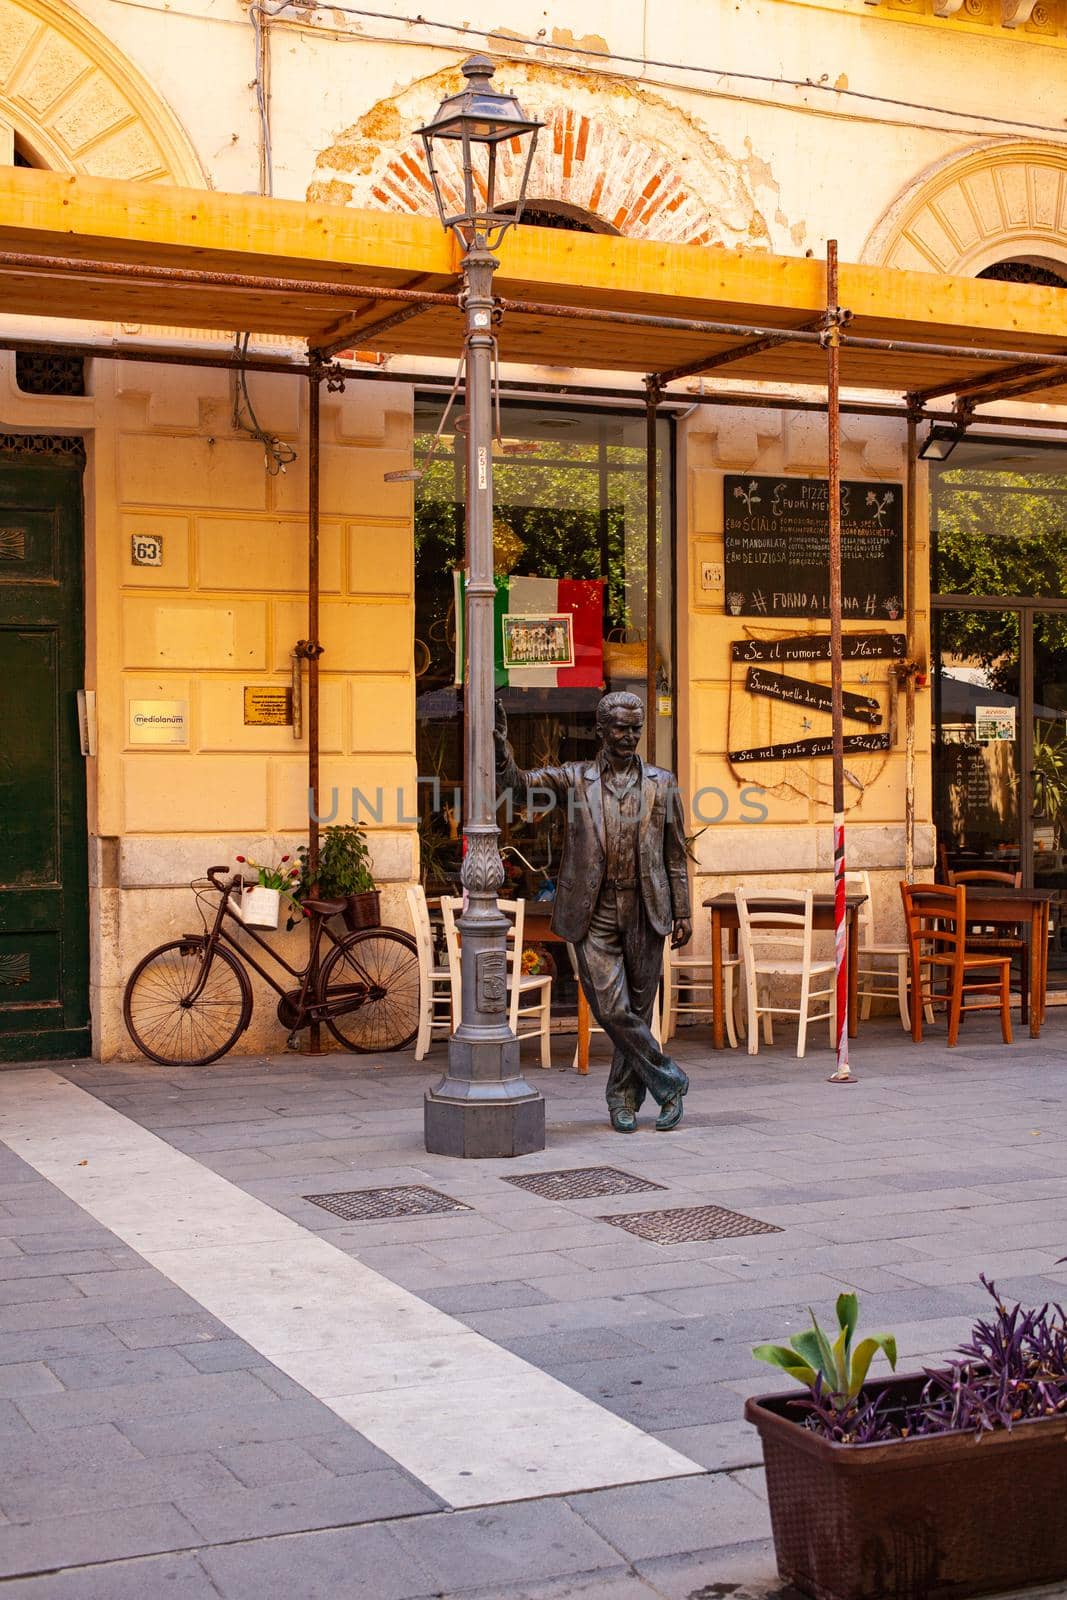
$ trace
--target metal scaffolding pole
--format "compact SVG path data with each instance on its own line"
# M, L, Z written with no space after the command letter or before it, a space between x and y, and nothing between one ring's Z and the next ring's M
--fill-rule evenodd
M308 635L302 651L308 662L307 733L308 751L308 878L315 884L319 866L319 819L321 815L319 702L319 659L323 651L319 638L320 612L319 599L320 577L320 428L322 363L312 355L308 387ZM316 1020L310 1023L309 1048L313 1055L321 1051L321 1024ZM318 974L314 969L309 978L309 994L317 991Z
M907 656L909 667L904 683L905 703L905 812L904 877L909 884L915 880L915 749L916 727L915 644L917 555L916 550L917 524L917 424L914 410L909 410L907 420L905 510L905 627Z
M836 1070L830 1082L853 1082L848 1056L848 964L845 877L845 826L842 657L842 582L840 448L840 331L841 313L838 303L838 264L836 239L827 244L827 294L825 342L827 354L828 484L831 685L834 909L836 1018Z
M656 761L657 682L658 538L659 510L658 506L657 439L658 406L660 391L656 380L650 377L646 382L646 699L646 757L651 765Z

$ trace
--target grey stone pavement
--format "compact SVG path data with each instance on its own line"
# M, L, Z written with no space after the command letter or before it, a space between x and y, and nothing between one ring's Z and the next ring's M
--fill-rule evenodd
M180 1073L140 1064L51 1063L52 1067L189 1155L486 1336L682 1451L708 1470L702 1476L464 1511L447 1510L426 1489L0 1145L0 1600L263 1600L415 1600L459 1596L498 1600L790 1600L776 1575L756 1436L740 1416L745 1395L784 1386L751 1359L751 1344L797 1330L811 1305L828 1317L842 1287L858 1289L867 1328L897 1332L904 1368L951 1350L986 1303L976 1275L993 1274L1004 1294L1038 1301L1067 1294L1067 1072L1067 1011L1051 1011L1043 1038L1004 1048L984 1018L968 1020L960 1047L948 1052L939 1028L917 1049L892 1022L865 1025L852 1050L856 1086L829 1086L830 1052L819 1047L798 1063L784 1042L752 1058L683 1036L677 1051L693 1078L684 1124L673 1134L614 1135L604 1121L602 1055L588 1077L528 1067L548 1106L548 1149L534 1158L474 1164L426 1156L421 1143L421 1092L440 1072L443 1050L418 1067L407 1057L238 1058ZM603 1215L711 1201L782 1227L782 1233L657 1247L596 1219ZM302 1198L304 1194L422 1182L463 1200L470 1210L430 1217L347 1224ZM522 1173L608 1163L666 1186L664 1191L552 1204L501 1180Z

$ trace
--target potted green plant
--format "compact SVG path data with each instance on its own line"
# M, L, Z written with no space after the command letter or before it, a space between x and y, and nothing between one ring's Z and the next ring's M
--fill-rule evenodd
M872 1358L882 1349L895 1367L895 1342L885 1334L853 1344L860 1312L855 1294L840 1295L837 1304L838 1336L832 1345L817 1323L784 1346L760 1345L753 1354L787 1371L804 1385L807 1394L764 1395L748 1399L744 1415L760 1431L779 1574L803 1592L820 1600L950 1600L1067 1579L1067 1319L1061 1307L1008 1307L983 1277L996 1306L992 1316L975 1322L970 1339L947 1366L873 1383L866 1381Z
M342 915L351 932L380 925L380 894L375 883L364 827L355 823L328 825L321 834L316 884L318 897L346 901ZM302 884L311 892L308 865L307 847L301 847Z

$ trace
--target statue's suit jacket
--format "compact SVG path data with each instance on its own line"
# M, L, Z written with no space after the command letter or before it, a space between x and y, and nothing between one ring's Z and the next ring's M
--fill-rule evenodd
M510 788L517 797L532 789L548 789L567 810L566 840L556 888L552 927L561 938L574 944L586 935L607 869L601 769L598 760L523 771L517 767L509 744L506 760L497 769L498 790ZM648 921L658 936L669 935L674 920L689 917L690 907L683 809L673 774L637 760L641 769L642 803L638 851L639 887Z

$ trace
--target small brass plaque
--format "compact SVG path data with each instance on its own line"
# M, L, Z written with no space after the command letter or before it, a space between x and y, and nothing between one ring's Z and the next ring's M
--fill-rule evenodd
M291 725L293 721L291 688L276 686L246 686L244 690L244 725L249 726L280 726Z

